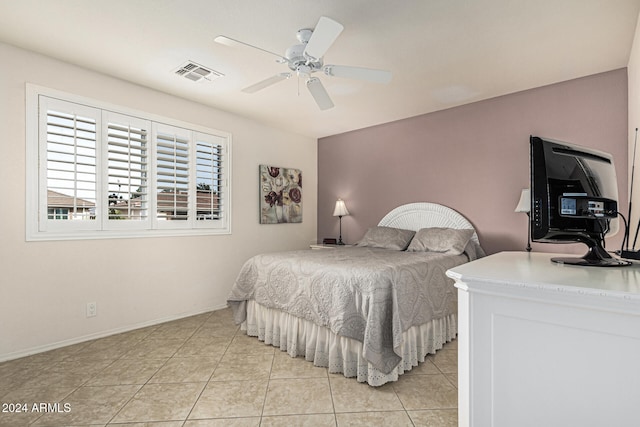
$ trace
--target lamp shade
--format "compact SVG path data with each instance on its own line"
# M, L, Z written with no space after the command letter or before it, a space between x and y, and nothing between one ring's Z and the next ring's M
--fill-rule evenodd
M530 189L523 189L521 193L520 199L515 209L515 212L525 213L529 213L531 208L530 209L531 204L530 195Z
M335 207L333 214L333 216L345 216L349 215L349 213L343 200L339 198L336 202Z

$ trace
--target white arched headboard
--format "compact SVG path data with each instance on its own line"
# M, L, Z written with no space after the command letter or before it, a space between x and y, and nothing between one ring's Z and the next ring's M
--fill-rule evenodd
M474 233L472 239L477 243L479 243L478 237L473 226L463 215L452 209L439 204L424 202L418 202L399 206L391 211L381 219L378 225L383 226L417 231L423 228L438 227L458 229L474 229Z

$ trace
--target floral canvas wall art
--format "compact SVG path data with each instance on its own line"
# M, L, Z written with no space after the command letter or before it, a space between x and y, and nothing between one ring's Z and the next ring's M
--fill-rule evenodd
M259 165L260 185L260 224L266 224L289 223L302 223L302 172L298 169L277 167L265 165Z

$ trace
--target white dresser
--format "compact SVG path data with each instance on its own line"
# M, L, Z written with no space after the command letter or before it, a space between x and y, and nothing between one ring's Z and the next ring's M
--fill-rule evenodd
M503 252L448 270L447 275L455 280L458 289L459 343L459 426L488 427L535 427L640 426L640 264L624 267L579 267L552 263L549 259L559 254Z

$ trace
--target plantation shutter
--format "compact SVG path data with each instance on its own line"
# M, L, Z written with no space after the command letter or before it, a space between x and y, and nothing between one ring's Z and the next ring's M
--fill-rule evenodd
M73 98L75 102L66 100L60 92L44 93L35 87L28 95L27 160L27 240L45 240L228 234L230 230L230 198L231 134L209 128L171 120L160 122L158 117L151 118L144 113L111 106L93 107L92 100Z
M41 128L41 178L47 184L39 188L46 188L46 194L41 194L40 211L46 221L41 221L41 229L71 228L76 229L90 229L96 226L96 210L98 186L97 141L99 112L91 108L50 98L42 97L40 118L45 122Z
M158 221L185 221L190 218L189 205L189 132L182 129L165 126L159 126L156 135L156 174L157 198L156 217Z
M150 122L114 113L107 113L105 118L107 129L106 141L107 145L107 200L108 212L107 217L110 221L119 220L125 220L143 222L149 220L149 198L148 171L149 147L148 137Z
M195 138L196 142L196 203L197 215L196 219L199 221L220 221L224 220L226 215L224 202L227 198L227 184L225 178L226 158L225 160L226 150L225 139L211 135L205 134L197 133Z

